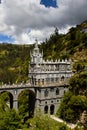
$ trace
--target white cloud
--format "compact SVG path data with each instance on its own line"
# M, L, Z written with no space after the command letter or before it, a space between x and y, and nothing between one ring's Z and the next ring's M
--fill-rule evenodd
M0 6L0 33L2 33L6 35L12 35L15 39L15 43L33 43L37 37L38 41L43 41L44 39L49 37L49 36L53 31L55 26L59 28L60 32L64 32L65 33L68 28L75 25L80 23L86 19L87 17L87 13L86 15L87 9L87 0L57 0L59 5L59 8L45 8L45 6L44 5L40 5L40 0L3 0L3 2Z

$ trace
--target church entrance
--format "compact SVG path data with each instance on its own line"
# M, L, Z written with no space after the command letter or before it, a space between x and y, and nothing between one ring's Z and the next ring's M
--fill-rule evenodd
M55 106L53 105L51 105L50 108L50 114L53 115L54 113Z
M48 112L48 108L47 104L44 108L44 113L47 114Z

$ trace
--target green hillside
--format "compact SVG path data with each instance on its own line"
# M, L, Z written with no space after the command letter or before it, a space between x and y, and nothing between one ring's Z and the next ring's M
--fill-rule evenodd
M30 50L32 49L33 45L29 46L31 45L25 46L27 45L15 45L3 43L4 44L0 44L0 82L7 83L12 83L10 84L17 82L25 81L25 83L28 79L28 69L30 57Z
M44 48L45 52L44 51L44 56L50 58L48 59L52 58L54 59L58 58L56 59L61 58L71 58L75 60L86 60L87 58L87 33L82 33L80 30L80 26L78 29L78 25L76 28L71 28L67 34L66 35L62 35L58 34L58 29L56 34L56 32L53 32L55 33L51 35L49 39L44 42L41 47Z
M74 60L80 61L85 63L86 66L87 62L87 33L85 33L81 32L81 29L85 27L87 25L87 21L86 21L74 28L72 27L67 34L63 35L58 33L58 29L56 27L54 33L50 35L50 38L45 40L44 42L39 45L40 51L44 50L43 51L44 55L44 59L51 59L55 60L60 58L61 59L70 58ZM0 84L1 82L8 83L12 83L24 81L26 82L28 79L28 69L30 58L30 49L32 52L34 45L17 45L2 43L4 44L0 44Z

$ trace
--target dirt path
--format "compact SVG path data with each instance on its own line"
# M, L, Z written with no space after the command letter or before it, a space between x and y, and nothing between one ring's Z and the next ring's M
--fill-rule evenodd
M67 124L66 122L59 118L53 115L50 116L50 117L55 120L62 123L66 124L68 127L72 129L76 127L76 124L69 123Z

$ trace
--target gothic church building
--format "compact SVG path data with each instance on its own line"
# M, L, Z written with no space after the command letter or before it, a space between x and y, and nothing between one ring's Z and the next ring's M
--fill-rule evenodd
M46 62L43 58L43 51L41 54L39 51L38 45L36 41L35 47L32 54L30 54L31 58L31 60L29 68L29 74L30 84L35 87L37 91L36 92L36 99L35 108L36 110L42 112L40 113L51 114L55 114L57 111L60 104L61 99L66 91L67 91L68 82L71 76L73 75L72 70L72 61L70 60L55 60L57 61L50 60L52 61L46 60Z

